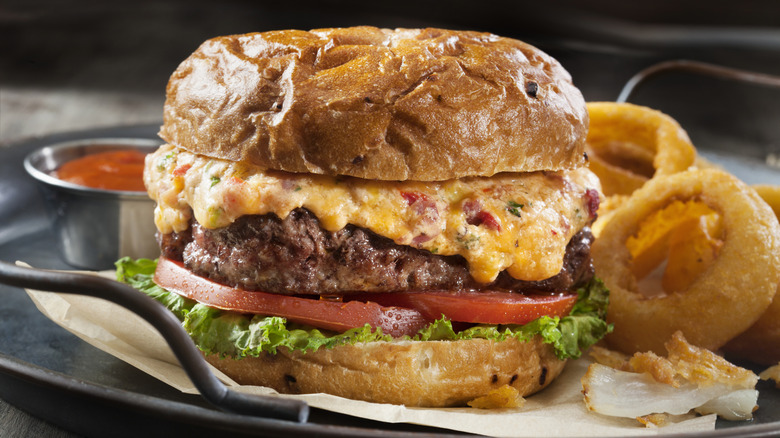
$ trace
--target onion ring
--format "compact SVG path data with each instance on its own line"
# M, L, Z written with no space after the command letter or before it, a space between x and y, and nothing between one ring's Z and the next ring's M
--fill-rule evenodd
M616 328L607 338L609 345L628 354L640 351L653 351L662 355L665 341L679 329L692 344L712 350L717 349L752 325L768 307L774 296L780 279L780 224L771 210L756 193L730 174L717 170L688 170L674 175L656 176L633 194L606 225L592 247L592 257L596 272L611 291L607 320ZM724 232L723 243L717 258L685 291L649 298L638 292L637 279L631 269L631 256L626 244L628 238L636 234L642 219L676 200L696 200L706 204L720 215Z
M590 168L601 180L604 194L608 196L619 194L630 194L643 185L652 177L676 173L687 169L693 165L696 159L696 151L687 134L673 118L661 112L645 107L626 103L604 102L589 102L587 106L590 119L590 125L586 143L586 150L589 156Z
M597 218L591 227L593 234L597 237L600 235L601 231L606 224L612 217L615 211L625 203L628 198L628 195L613 195L604 197L601 201L597 213Z
M758 194L769 206L773 211L777 217L780 217L780 186L761 184L756 185L751 186Z
M726 353L764 365L772 365L780 362L780 294L778 294L758 321L746 331L722 347ZM780 216L780 186L762 185L757 185L753 187L772 209L776 216Z

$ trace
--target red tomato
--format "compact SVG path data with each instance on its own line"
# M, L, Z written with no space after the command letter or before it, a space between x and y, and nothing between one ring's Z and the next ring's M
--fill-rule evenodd
M573 293L543 294L526 294L501 291L427 291L419 292L368 294L361 294L354 296L346 296L345 299L369 299L385 306L412 307L431 319L437 319L444 315L452 321L491 324L525 324L543 316L566 316L577 301L577 295Z
M355 327L362 327L367 323L375 327L381 327L384 333L394 336L412 335L435 319L444 317L457 322L495 324L525 324L543 316L563 316L569 314L577 299L577 295L572 293L530 295L500 291L461 291L455 292L441 291L349 294L344 296L344 301L332 301L242 290L219 284L194 274L179 263L160 257L154 279L155 283L168 290L210 306L237 312L280 316L292 321L320 328L342 332Z
M383 333L398 337L405 335L413 335L432 321L413 309L393 307L384 307L374 302L361 302L357 301L343 302L304 298L261 292L245 291L220 284L194 274L179 263L161 257L158 262L154 278L155 283L167 290L215 308L243 313L261 314L284 317L291 321L325 329L341 332L368 324L382 329Z

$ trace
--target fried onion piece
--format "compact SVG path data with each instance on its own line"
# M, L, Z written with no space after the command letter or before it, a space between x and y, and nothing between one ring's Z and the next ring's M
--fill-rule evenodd
M676 332L669 341L665 343L668 354L667 358L674 366L676 373L683 379L701 386L717 383L721 383L735 389L751 389L755 387L758 377L751 371L734 365L712 351L689 344L681 332Z
M591 170L600 177L605 195L630 194L643 185L653 176L671 174L685 170L694 164L696 157L696 152L686 133L674 119L667 115L649 108L627 103L605 102L589 102L587 106L590 119L590 125L586 145Z
M614 369L601 364L592 364L582 379L586 408L606 415L635 418L646 425L642 418L651 421L647 416L658 414L682 415L692 410L702 413L715 413L726 419L733 420L749 419L756 408L758 393L755 389L758 377L750 371L736 366L710 351L690 345L685 339L681 332L676 332L666 344L669 356L661 357L652 352L637 353ZM599 351L598 356L615 357Z
M623 353L595 345L590 348L588 355L597 363L608 366L611 368L622 370L628 370L628 363L629 357Z
M669 414L651 414L646 416L637 417L637 421L638 421L646 427L649 428L661 427L665 426L668 422Z
M468 406L479 409L518 408L524 406L525 400L520 394L518 390L512 386L508 385L504 385L491 391L486 395L467 402Z
M673 363L667 359L657 355L652 352L638 352L631 357L628 362L627 370L636 373L646 373L653 377L655 381L679 388L681 383L678 377L678 371Z
M780 294L776 294L772 302L760 318L747 330L724 346L724 351L736 357L749 360L762 365L770 365L780 362ZM776 216L780 216L780 186L766 185L757 185L752 187L772 210Z
M679 329L692 344L714 351L752 325L771 303L780 280L780 226L772 211L756 193L730 174L718 170L706 169L655 177L633 194L606 225L592 247L592 257L596 271L611 291L607 320L614 324L614 332L606 337L610 346L628 354L640 351L663 352L665 341ZM632 257L626 241L636 235L644 219L676 202L698 201L719 214L723 229L722 245L714 262L684 290L650 298L639 292L637 275L632 271Z
M776 387L780 389L780 363L772 366L766 369L759 374L759 378L763 380L774 380L776 384Z
M666 359L657 355L652 352L639 352L630 357L620 352L597 346L593 346L589 352L590 357L594 359L596 363L607 366L614 369L635 373L646 373L653 377L655 381L667 384L675 387L679 387L679 383L676 379L677 374L671 363Z

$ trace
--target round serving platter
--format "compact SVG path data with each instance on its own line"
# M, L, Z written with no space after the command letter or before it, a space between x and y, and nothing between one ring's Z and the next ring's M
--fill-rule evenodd
M307 423L303 423L227 413L214 408L199 396L184 394L112 356L89 345L58 326L42 315L21 289L0 284L0 398L37 417L70 431L87 436L212 436L216 433L229 433L233 436L409 436L414 437L459 435L451 431L406 424L387 424L314 409ZM34 181L24 171L22 164L25 155L40 147L70 140L106 137L117 138L155 138L159 124L101 129L29 139L0 149L0 260L12 262L22 260L36 267L52 269L73 269L60 259L42 197ZM765 437L780 434L780 391L768 382L760 382L760 408L751 422L718 421L716 431L695 436ZM780 183L780 171L730 155L704 154L750 183Z

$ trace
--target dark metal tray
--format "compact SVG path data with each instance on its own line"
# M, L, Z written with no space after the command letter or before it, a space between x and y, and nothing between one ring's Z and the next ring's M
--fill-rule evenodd
M68 430L88 436L212 436L216 433L229 433L233 436L435 436L457 435L450 431L405 424L386 424L313 409L308 424L228 413L216 410L199 396L183 394L112 356L89 345L53 323L40 313L22 290L0 284L0 397L31 414ZM8 261L23 260L39 268L72 269L58 257L42 198L33 180L26 175L22 166L23 157L36 148L52 143L84 138L111 137L155 138L158 124L103 129L31 139L0 149L0 260ZM780 435L780 391L767 382L760 382L759 410L751 422L718 421L716 431L701 436L733 436L752 437ZM780 173L756 163L739 161L731 157L714 156L715 160L723 163L738 175L747 169L775 179L767 182L780 183Z
M120 360L84 342L55 324L39 312L23 290L0 283L0 397L26 411L63 428L89 436L177 436L184 433L195 436L213 436L215 432L228 432L236 436L360 436L448 434L452 432L412 425L389 425L312 408L308 424L228 413L216 409L199 396L183 394ZM117 138L155 138L159 125L101 129L32 139L0 149L0 260L12 262L22 260L38 268L57 269L74 269L60 259L42 198L33 180L24 171L21 163L27 154L44 145L77 139L106 137Z

